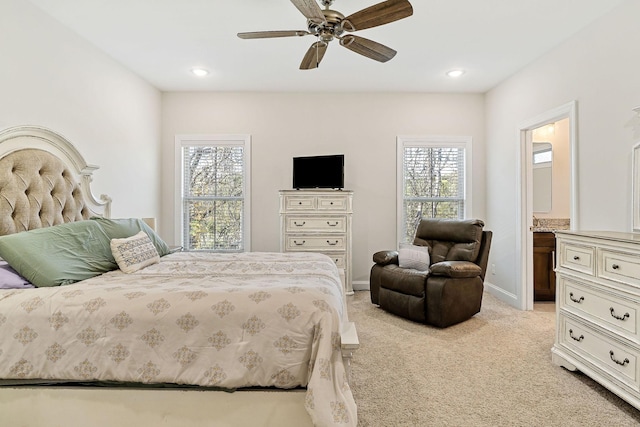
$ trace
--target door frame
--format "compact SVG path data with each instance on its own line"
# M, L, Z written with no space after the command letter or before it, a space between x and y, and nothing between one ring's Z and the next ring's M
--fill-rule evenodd
M575 100L544 112L521 123L518 128L519 174L519 186L516 219L517 240L516 247L519 252L517 257L520 267L516 269L518 288L517 297L520 308L524 310L533 310L534 293L533 278L533 234L531 230L533 223L533 190L532 179L533 175L532 156L532 131L545 125L567 118L569 119L570 181L570 229L575 230L579 228L578 205L578 196L577 103Z

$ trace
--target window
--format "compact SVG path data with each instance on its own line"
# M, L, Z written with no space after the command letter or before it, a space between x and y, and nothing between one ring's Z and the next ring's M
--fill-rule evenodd
M553 149L550 148L539 151L533 153L533 164L550 163L552 160L552 150Z
M397 147L398 151L398 236L400 242L413 241L416 226L421 218L465 218L465 209L469 202L465 190L468 180L471 175L469 170L471 137L398 137Z
M179 189L176 193L180 195L176 217L181 221L177 228L179 234L178 238L185 250L192 251L236 252L250 251L250 238L249 229L250 207L249 187L250 179L250 137L246 135L228 135L194 136L183 135L176 137L176 154L177 168L180 172Z

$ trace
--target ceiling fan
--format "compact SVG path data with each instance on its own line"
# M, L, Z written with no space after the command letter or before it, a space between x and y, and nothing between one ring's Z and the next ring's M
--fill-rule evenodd
M318 67L328 47L328 43L334 39L338 39L341 45L354 52L380 62L386 62L393 58L397 52L393 49L371 40L351 34L344 34L390 23L411 16L413 12L412 5L406 0L387 0L356 12L346 17L341 13L330 8L334 0L318 0L326 8L322 10L316 0L290 0L307 19L307 30L293 30L246 32L238 33L239 38L250 39L287 37L313 35L318 39L307 51L300 65L301 70L313 69Z

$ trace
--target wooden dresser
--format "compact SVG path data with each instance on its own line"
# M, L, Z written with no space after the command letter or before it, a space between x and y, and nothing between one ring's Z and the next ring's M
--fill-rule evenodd
M558 260L557 258L556 339L552 351L552 358L555 363L571 370L580 370L640 410L640 234L612 232L580 232L556 231Z
M533 232L533 264L534 270L533 274L534 284L534 301L554 301L556 293L555 262L556 240L553 232Z
M347 295L353 294L352 281L352 244L351 239L352 205L353 191L325 190L280 190L281 243L280 247L282 252L290 252L303 251L324 253L333 259L341 272L344 288Z

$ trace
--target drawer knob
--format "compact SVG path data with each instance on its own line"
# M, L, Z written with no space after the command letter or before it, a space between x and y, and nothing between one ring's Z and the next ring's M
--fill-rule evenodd
M330 201L330 205L333 205L335 203L331 202Z
M580 260L580 257L576 255L574 255L573 260L577 261Z
M573 334L573 330L571 329L570 328L569 333L570 337L574 340L579 342L583 340L584 339L584 335L580 335L580 336L576 338Z
M617 264L613 264L612 267L612 269L616 270L620 268L621 267Z
M296 221L294 221L294 225L298 227L302 227L303 226L307 223L304 221L300 223L299 223Z
M610 352L609 352L611 360L615 362L615 363L619 365L624 366L630 362L628 358L625 358L624 361L620 361L614 358L614 353L611 349Z
M615 314L615 311L613 307L610 307L610 312L611 316L618 320L623 321L624 321L631 316L630 315L628 312L623 315L624 316L619 316Z
M302 202L300 201L297 203L300 205L302 205Z
M294 244L297 246L301 246L305 244L306 241L304 240L301 242L297 242L299 241L294 240Z
M335 227L340 223L337 221L333 222L335 223L330 223L330 221L327 221L327 225L331 227Z
M571 300L572 301L579 304L583 301L584 301L584 297L582 295L579 299L574 297L574 295L571 291L569 296Z
M327 243L331 246L335 246L337 245L339 241L337 240L336 239L333 243L328 240L327 239Z

